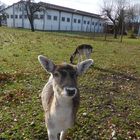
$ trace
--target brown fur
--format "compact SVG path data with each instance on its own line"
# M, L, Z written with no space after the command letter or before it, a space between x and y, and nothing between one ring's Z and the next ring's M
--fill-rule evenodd
M63 64L64 65L56 65L53 76L53 79L54 77L57 83L55 83L63 88L65 85L70 84L68 85L73 86L77 85L76 69L75 67L71 65L67 65ZM49 117L49 114L51 105L54 98L54 93L53 89L52 82L49 82L45 87L43 92L46 92L46 105L43 107L46 113L46 118L50 118ZM79 101L80 96L79 95L79 91L78 89L76 96L72 99L73 101L73 112L74 112L72 117L74 122L75 122L76 115L79 105L80 99ZM55 78L55 73L57 73L61 75L61 78L60 79L56 77ZM65 71L67 75L66 76L63 72ZM48 122L47 119L46 120L46 122ZM58 106L58 104L55 105ZM66 82L65 80L66 78ZM72 79L72 83L71 81ZM63 85L62 83L63 81ZM47 106L47 110L46 108Z
M47 127L48 135L49 140L58 140L57 134L60 133L60 140L64 140L65 138L66 133L67 129L72 127L74 124L76 118L76 114L78 110L80 99L78 86L77 88L77 77L81 75L83 73L93 64L93 60L91 59L86 60L82 62L75 66L69 64L55 65L52 61L41 55L39 55L38 58L39 61L45 70L49 72L51 75L46 85L45 85L41 94L42 103L45 113L45 119Z
M79 60L82 55L86 55L86 59L89 59L90 57L90 55L93 51L93 47L91 45L85 44L81 44L83 45L79 45L71 56L70 59L70 63L73 64L74 59L77 55Z

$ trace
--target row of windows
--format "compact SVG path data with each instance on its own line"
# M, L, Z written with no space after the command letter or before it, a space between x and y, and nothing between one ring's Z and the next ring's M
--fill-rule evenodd
M57 19L57 16L55 16L47 15L47 19L49 20L53 20L52 19L56 21L57 21L58 17ZM61 21L64 22L70 22L71 20L68 16L67 18L65 17L61 17ZM79 23L80 25L81 21L82 20L74 18L73 21L75 23ZM90 21L83 20L85 21L82 23L87 24L89 25L90 23ZM96 22L92 22L92 25L96 25L94 26L98 25L98 23ZM100 27L101 25L101 23L99 23Z
M14 18L14 16L16 20L18 18L21 19L24 17L26 19L27 19L27 15L7 15L7 18ZM44 15L40 15L40 18L39 15L36 14L35 16L34 14L34 18L37 19L44 19Z
M24 16L25 19L27 19L27 15L22 16L24 15L22 15L7 15L7 18L14 18L14 16L15 16L15 20L16 19L19 17L21 20ZM58 17L56 16L47 15L47 19L50 20L54 19L52 20L56 21L58 20ZM67 17L62 17L61 20L63 22L70 22L71 20L69 17L65 18ZM36 19L44 19L44 15L40 15L40 18L39 15L35 14L34 17ZM81 19L77 19L75 18L74 17L73 22L76 23L80 24L81 23ZM84 20L83 22L84 24L88 24L89 26L90 22L91 21L88 21ZM95 26L99 24L96 22L92 22L92 25L96 25ZM103 24L99 23L100 26Z

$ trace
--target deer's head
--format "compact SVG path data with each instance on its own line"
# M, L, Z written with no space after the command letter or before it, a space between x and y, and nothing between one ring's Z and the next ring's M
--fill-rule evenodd
M77 93L78 88L77 87L77 77L83 73L89 68L92 63L93 65L93 60L91 59L86 60L76 65L66 64L57 65L52 62L52 61L45 57L39 54L38 59L42 66L47 72L51 73L52 77L52 81L54 93L55 94L60 97L73 98Z

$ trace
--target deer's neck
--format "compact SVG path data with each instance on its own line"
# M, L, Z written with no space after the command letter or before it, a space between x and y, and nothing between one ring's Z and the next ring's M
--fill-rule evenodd
M55 104L56 107L61 107L61 108L64 107L64 108L72 108L73 105L72 104L73 103L72 99L68 99L66 97L62 97L62 96L59 95L59 96L56 96L56 94L54 94L54 98L53 98L53 101ZM59 97L59 96L61 96Z
M77 48L73 54L73 58L74 57L78 54L78 51Z

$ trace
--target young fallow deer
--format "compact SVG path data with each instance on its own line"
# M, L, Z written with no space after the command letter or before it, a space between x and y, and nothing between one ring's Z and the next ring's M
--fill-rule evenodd
M88 59L89 59L91 55L92 51L93 53L93 47L91 45L85 44L81 44L83 45L79 45L71 56L70 59L70 63L73 64L74 59L77 55L78 57L78 63L82 61L82 56L85 56L87 60Z
M39 61L45 70L51 74L49 79L46 85L45 85L41 94L41 96L43 108L45 112L45 121L47 128L49 140L58 140L58 134L60 134L59 140L64 140L65 136L65 133L67 129L73 126L76 118L76 114L78 109L79 103L79 90L77 84L77 76L81 75L84 72L89 68L92 63L93 65L93 60L91 59L86 60L82 62L75 66L70 64L67 64L55 65L52 61L45 57L39 54L38 59Z

